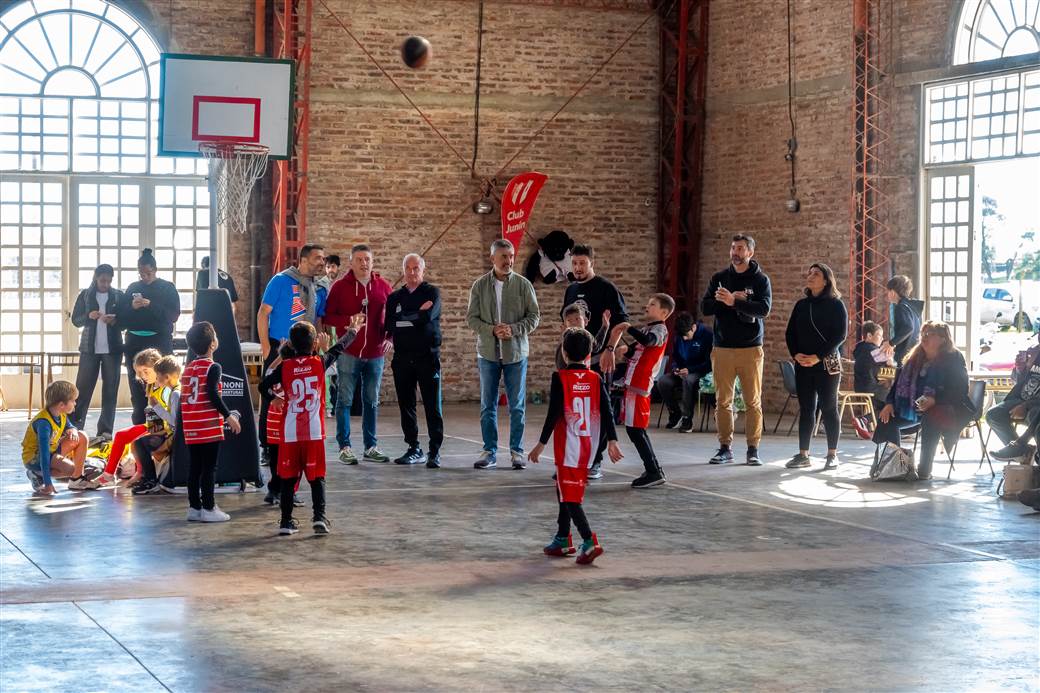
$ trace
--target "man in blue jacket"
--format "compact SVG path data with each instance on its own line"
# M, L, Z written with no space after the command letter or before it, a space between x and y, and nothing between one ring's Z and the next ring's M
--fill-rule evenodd
M701 380L711 369L711 356L713 337L711 330L685 311L677 317L669 367L666 373L659 378L658 385L663 399L669 410L668 429L678 428L684 432L692 432L694 427L692 418Z

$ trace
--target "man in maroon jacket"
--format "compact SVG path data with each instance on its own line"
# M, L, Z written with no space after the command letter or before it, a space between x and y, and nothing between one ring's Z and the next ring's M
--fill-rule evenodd
M391 346L384 333L385 305L392 290L390 283L373 271L373 255L368 245L360 244L352 246L348 273L333 284L326 305L324 324L332 330L335 337L343 334L353 315L363 313L366 319L361 331L337 361L338 385L338 397L336 410L337 434L341 463L352 465L358 463L358 458L351 448L350 415L355 389L361 387L362 414L363 458L367 461L386 463L390 458L377 448L377 421L378 399L385 357Z

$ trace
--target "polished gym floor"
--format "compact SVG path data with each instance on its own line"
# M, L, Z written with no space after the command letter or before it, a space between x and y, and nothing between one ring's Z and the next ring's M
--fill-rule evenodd
M328 499L334 534L277 537L277 513L256 493L218 495L218 502L234 519L226 524L187 524L185 496L131 497L126 491L62 492L52 500L33 500L19 459L26 412L0 413L0 668L0 691L92 691L733 690L1035 690L1040 688L1040 513L996 496L997 481L978 462L978 442L963 440L953 474L937 462L933 483L874 483L866 479L873 445L845 436L838 471L784 469L797 439L770 435L762 443L764 467L706 465L716 443L713 434L650 430L670 484L638 492L628 486L640 469L633 447L623 440L625 457L586 493L586 511L607 552L590 568L541 555L554 531L556 511L551 460L524 470L473 471L480 441L477 404L448 406L443 470L365 463L353 468L330 462ZM395 407L389 403L380 416L381 448L393 456L403 451ZM539 432L545 407L529 409L527 447Z

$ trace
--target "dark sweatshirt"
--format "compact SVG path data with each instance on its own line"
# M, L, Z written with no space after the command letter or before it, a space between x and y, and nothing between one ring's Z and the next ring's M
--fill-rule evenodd
M923 301L906 298L902 298L897 304L890 304L890 321L891 325L889 342L894 348L894 358L897 364L902 364L905 357L913 346L919 342L922 323L922 317L924 305Z
M713 275L701 303L702 314L714 316L714 346L725 348L742 348L762 346L764 334L764 320L769 314L771 307L771 286L769 278L760 268L756 261L751 260L746 271L740 274L731 266ZM730 307L715 299L715 292L721 286L732 292L745 291L748 295L748 300L738 300Z
M441 330L440 325L441 305L440 290L427 282L423 282L412 292L405 285L389 294L386 304L385 332L393 341L395 355L410 356L438 356L441 342ZM434 304L428 310L420 310L420 306L428 301Z
M713 336L711 330L699 322L695 325L695 331L692 339L686 340L683 335L676 334L674 338L671 357L672 361L670 370L680 370L685 368L692 374L706 374L712 370L710 357L713 344Z
M827 356L836 352L844 342L847 334L848 315L844 304L840 299L808 296L795 303L786 330L786 341L789 352L792 357L799 353L816 355L820 360L810 370L824 370L823 359Z
M630 321L622 294L612 282L600 276L596 276L584 282L573 282L566 289L560 315L562 319L564 309L569 305L578 301L584 302L589 310L587 329L592 335L598 335L602 326L602 315L604 310L611 310L610 325L611 329L619 323ZM592 355L595 356L602 351L604 344L600 343Z
M870 342L860 341L856 346L853 352L854 364L854 392L870 393L883 400L887 394L888 387L879 380L879 372L886 364L875 361L874 354L880 347Z
M117 310L117 323L120 329L124 329L130 332L145 331L167 336L172 335L175 323L181 314L180 298L174 283L156 277L149 285L139 281L132 283L125 291ZM150 301L150 306L134 309L132 304L135 292Z

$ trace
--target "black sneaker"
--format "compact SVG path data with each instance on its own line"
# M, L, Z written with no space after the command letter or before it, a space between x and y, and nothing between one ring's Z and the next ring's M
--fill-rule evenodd
M790 469L811 467L811 457L799 453L795 455L785 464L785 468Z
M159 492L158 483L156 480L144 480L132 488L131 495L150 495Z
M746 465L751 466L762 466L762 462L758 455L758 449L755 447L749 447L747 451L746 458Z
M601 463L594 463L589 467L587 475L587 479L600 479L604 477L601 467Z
M669 414L669 417L665 427L668 429L674 429L680 427L680 423L686 419L680 415L682 414Z
M732 452L728 446L721 446L714 456L709 460L709 464L725 464L733 461L733 456Z
M1007 461L1025 456L1029 451L1028 446L1021 444L1016 441L994 452L990 452L989 456L996 460Z
M426 463L427 457L419 447L410 447L404 454L394 460L394 463L400 465L411 465Z
M429 455L426 461L426 467L432 469L437 469L441 467L439 452L433 454Z
M838 461L836 455L827 455L825 465L823 469L824 471L835 470L838 466Z
M279 535L291 535L297 533L299 530L299 524L294 518L289 520L280 522Z
M691 417L684 417L679 427L680 431L684 433L690 433L694 432L695 427L693 421Z
M631 486L638 489L647 488L662 485L667 481L661 472L646 472L642 475L633 481Z
M312 527L315 534L325 535L331 533L331 522L323 515L316 517L312 520Z

